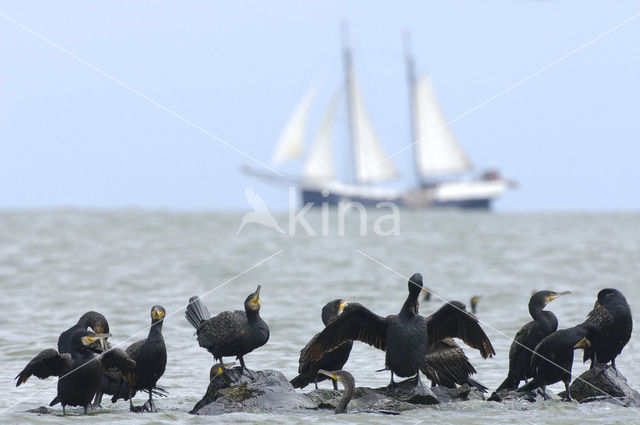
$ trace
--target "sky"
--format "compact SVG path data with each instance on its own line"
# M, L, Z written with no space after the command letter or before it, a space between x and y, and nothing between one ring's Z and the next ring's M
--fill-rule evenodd
M499 211L621 211L640 210L640 4L635 1L535 1L516 0L400 1L331 1L313 2L281 1L126 1L98 2L76 1L0 1L0 208L79 207L117 208L128 207L184 209L246 209L245 188L249 186L274 209L287 209L289 192L241 173L242 166L262 167L256 161L269 165L278 136L297 103L314 82L320 81L321 92L311 110L309 136L313 133L333 92L343 83L340 22L347 21L355 68L370 116L388 154L410 144L409 105L403 54L403 33L408 30L418 71L429 72L445 117L456 120L450 128L478 171L496 165L503 175L519 182L519 188L507 193L495 204ZM410 148L392 159L403 175L395 185L408 188L415 183ZM335 128L338 155L346 143L347 123L344 110ZM299 161L278 169L295 176L303 167Z

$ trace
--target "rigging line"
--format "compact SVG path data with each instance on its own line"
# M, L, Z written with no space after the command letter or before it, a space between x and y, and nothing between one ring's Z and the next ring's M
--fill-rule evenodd
M167 107L128 84L120 80L111 74L99 68L58 44L37 32L31 29L0 11L0 16L29 33L43 41L47 44L62 52L95 71L110 80L162 110L203 134L259 165L279 176L283 176L278 171L257 159L251 155L237 148L230 143L218 136L205 129L191 120Z
M533 78L591 45L604 37L630 23L640 17L640 11L634 15L626 19L604 32L568 52L534 72L528 75L494 95L481 102L475 106L460 114L445 124L444 127L448 127L454 123L479 109L498 98L523 84ZM387 157L377 165L378 166L398 155L418 143L424 140L424 138L420 138L405 146Z

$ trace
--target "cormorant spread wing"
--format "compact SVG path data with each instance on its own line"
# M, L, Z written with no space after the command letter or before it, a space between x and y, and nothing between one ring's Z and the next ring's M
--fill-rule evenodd
M345 307L342 313L334 320L326 326L324 330L314 336L307 346L305 346L301 352L301 357L305 358L311 361L320 359L323 353L329 351L333 350L344 342L350 340L356 340L361 341L381 350L386 350L386 343L387 319L377 315L358 303L351 303Z
M17 380L16 387L27 381L32 375L42 379L52 376L61 376L72 366L73 362L70 354L66 353L60 354L54 349L47 349L42 351L34 357L16 377Z
M460 338L470 347L478 349L484 358L491 357L496 354L488 337L480 326L476 317L466 311L466 307L463 303L456 301L451 301L444 305L437 311L427 318L428 332L428 347L446 338Z

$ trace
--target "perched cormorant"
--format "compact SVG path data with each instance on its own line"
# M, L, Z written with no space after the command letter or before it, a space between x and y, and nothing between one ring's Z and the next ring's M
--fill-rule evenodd
M472 314L476 314L477 312L477 305L481 297L482 296L474 295L470 300L470 305Z
M128 379L132 379L132 375L136 362L129 358L123 350L113 349L96 356L93 351L96 347L95 342L108 337L108 334L98 334L84 330L76 330L69 339L70 353L59 353L53 349L44 350L34 357L16 377L18 387L33 375L41 379L53 376L58 376L57 395L50 404L51 407L60 401L64 415L66 406L82 406L86 415L87 409L99 386L103 368L116 368Z
M318 370L318 374L321 374L330 378L335 382L340 381L343 385L344 391L342 397L337 405L335 410L335 414L347 413L346 407L353 396L355 388L355 381L352 375L348 372L343 370L327 371L323 369Z
M58 341L58 353L70 353L71 337L73 333L79 330L87 330L87 328L91 328L96 334L109 334L109 325L104 315L94 311L90 311L85 313L81 316L76 324L60 334ZM106 343L106 338L100 338L99 343ZM102 349L106 348L104 345Z
M322 380L329 379L328 375L318 373L319 369L334 370L340 370L348 360L353 345L353 341L346 341L334 350L324 353L320 359L316 361L309 361L304 358L302 354L305 350L304 347L301 353L298 371L299 375L290 381L294 388L303 388L313 381L317 390L317 382ZM337 317L348 303L345 300L337 299L326 304L322 310L322 320L325 326ZM334 390L337 390L337 382L332 380Z
M386 368L391 371L391 385L395 385L393 378L395 374L401 377L411 377L417 375L416 386L422 386L418 371L424 362L428 347L448 337L458 337L473 348L479 349L484 358L489 357L495 353L488 338L478 323L475 317L466 312L464 304L454 301L447 303L427 319L418 314L418 298L422 288L422 275L416 272L408 282L409 293L399 314L382 317L375 314L360 304L353 303L344 308L343 312L310 341L301 354L306 361L315 361L320 359L325 352L333 350L348 340L359 340L386 352L385 361Z
M615 360L629 340L632 332L632 317L630 308L623 294L618 290L611 288L607 288L601 290L598 294L596 302L592 311L588 314L586 322L594 324L599 330L599 340L596 347L587 347L584 351L583 361L592 360L591 367L603 367L606 363L611 362L613 368L616 370Z
M190 324L196 329L197 338L200 346L207 349L219 363L224 371L223 356L236 356L244 371L245 365L243 356L257 348L262 346L269 340L269 328L260 316L259 311L261 306L260 295L261 286L259 284L256 291L249 295L244 302L245 311L225 311L212 318L208 310L197 296L191 297L185 315Z
M456 384L461 385L467 384L478 389L482 392L486 392L487 387L472 379L470 375L478 373L477 372L460 346L452 338L445 338L440 341L427 347L425 359L420 369L432 382L432 386L440 385L449 388L456 388Z
M164 374L167 360L167 355L166 348L162 333L163 320L166 314L164 307L156 305L151 308L151 326L147 338L136 342L127 347L126 352L136 363L133 384L120 378L119 388L113 396L111 401L115 402L119 399L130 400L130 411L137 412L145 411L154 412L156 411L152 398L153 391L159 378ZM132 400L137 391L147 391L149 396L148 401L142 406L134 406Z
M592 341L598 337L598 330L595 325L586 322L571 328L559 330L545 337L536 347L531 359L531 365L533 373L533 379L518 389L519 392L532 391L540 387L543 391L543 398L548 399L545 386L562 381L566 389L566 400L571 401L570 389L571 373L575 349L582 348L586 349L592 345Z
M490 399L497 399L496 393L505 390L512 390L517 389L521 381L533 377L533 370L531 366L531 362L532 354L537 344L547 336L551 334L557 330L558 324L556 316L550 311L543 310L547 304L553 300L563 295L569 294L569 291L559 293L552 291L545 290L539 291L532 295L529 302L529 313L534 320L529 322L520 328L515 337L510 347L509 354L509 369L508 376L496 390Z

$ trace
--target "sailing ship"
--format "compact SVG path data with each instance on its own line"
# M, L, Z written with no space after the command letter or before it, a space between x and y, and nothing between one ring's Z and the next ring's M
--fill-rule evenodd
M353 66L351 50L345 42L343 53L345 73L344 89L332 98L306 157L301 176L295 180L301 195L302 206L310 203L316 207L324 204L337 205L341 202L358 202L367 207L376 206L383 202L392 202L399 206L423 208L430 207L448 207L486 209L511 186L511 182L502 178L495 169L486 171L477 177L464 176L472 170L471 163L455 139L437 102L431 82L425 73L416 79L413 57L407 48L406 60L409 88L414 160L417 183L416 187L408 190L379 187L380 183L398 178L400 174L386 153L375 131L365 105ZM312 87L299 103L281 134L272 161L274 167L303 156L309 114L317 89ZM354 174L351 182L338 178L334 161L332 132L337 110L343 97L346 101L349 123L349 138Z

